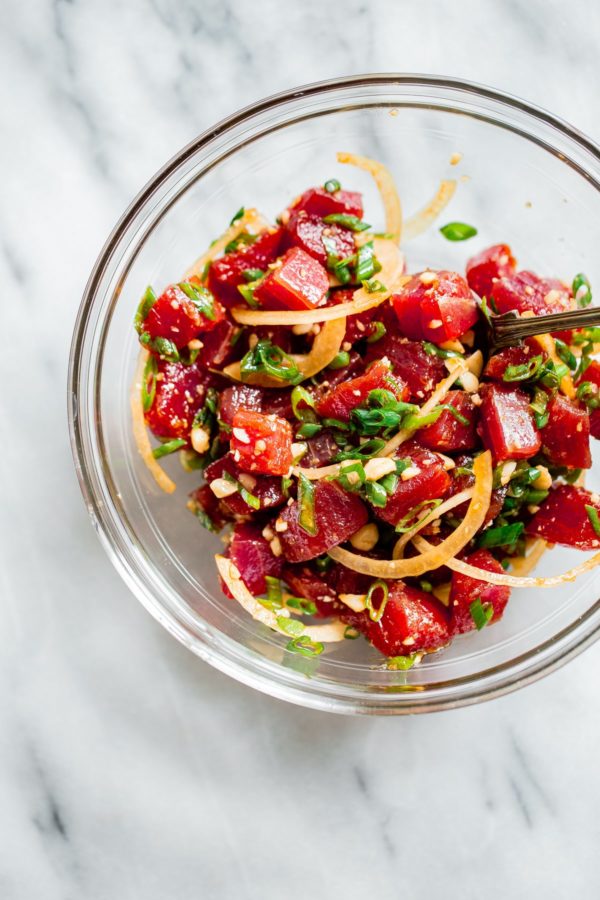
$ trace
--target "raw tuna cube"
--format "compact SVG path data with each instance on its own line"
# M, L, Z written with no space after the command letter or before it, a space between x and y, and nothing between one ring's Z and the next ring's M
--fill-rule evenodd
M449 391L444 400L444 405L452 406L462 416L469 421L467 425L463 424L450 412L445 410L434 424L419 430L419 442L429 449L436 450L444 453L475 448L477 444L477 437L476 428L478 412L477 408L473 403L469 394L464 391Z
M597 495L586 490L569 485L562 485L553 489L526 527L526 533L543 538L550 543L555 543L583 550L597 550L600 546L600 539L594 530L586 510L586 505L592 506L600 515L600 503Z
M349 421L353 409L365 403L370 391L377 389L385 389L391 392L400 400L405 400L408 395L407 386L391 374L389 365L383 361L378 361L371 366L365 374L337 385L334 390L328 392L316 403L316 411L322 417L333 418L345 422Z
M143 323L143 331L153 339L160 337L171 340L180 350L201 333L209 331L216 327L224 318L224 311L220 303L207 291L189 283L192 293L196 288L202 295L197 303L187 295L179 285L171 285L156 300Z
M359 192L340 190L330 193L322 187L314 187L304 192L292 208L295 213L302 210L309 214L321 217L332 214L348 214L362 218L363 214L362 196Z
M600 363L595 360L593 360L584 372L576 384L588 382L600 388ZM592 436L597 439L600 439L600 409L590 410L590 431Z
M506 370L509 366L527 365L533 357L540 355L545 358L546 355L535 341L525 343L521 346L510 347L502 350L493 355L488 361L483 371L483 377L491 380L504 382L503 376Z
M495 384L488 384L481 387L482 403L480 409L480 421L478 429L485 447L491 450L496 462L511 459L522 459L531 457L540 449L542 441L539 433L536 429L527 394L518 388Z
M510 595L510 587L494 585L453 571L450 598L450 634L458 634L468 632L476 627L470 611L470 606L478 597L481 601L482 605L491 604L493 609L493 615L490 621L494 622L501 618ZM502 567L487 549L479 549L463 559L466 563L489 572L503 573Z
M365 364L363 358L355 351L349 351L349 365L336 369L332 369L328 368L322 371L317 377L322 388L327 390L331 390L338 385L363 374L365 370Z
M227 319L223 319L208 333L203 334L201 339L203 346L199 355L198 360L199 364L208 369L215 368L220 368L230 361L233 354L233 347L231 342L235 331L234 325Z
M336 592L325 579L325 575L317 570L314 564L301 564L285 565L283 571L283 578L293 595L312 601L317 606L317 615L324 617L336 614L343 609L337 600Z
M307 451L303 456L300 462L300 466L309 467L318 467L329 463L336 456L340 449L330 430L325 429L310 439L297 438L297 440L304 440L307 445Z
M556 279L544 279L529 271L522 271L515 275L502 277L494 283L492 294L496 307L500 314L514 309L520 313L533 310L538 316L557 312L563 312L571 308L573 302L570 290L561 282Z
M262 535L261 526L248 523L242 523L235 526L226 555L238 569L247 588L255 596L265 593L267 588L266 576L277 578L281 577L283 562L281 558L274 555L268 542Z
M277 308L300 309L313 308L324 301L329 287L329 280L325 268L300 248L294 247L286 252L281 261L281 265L271 270L255 290L254 297L264 308L273 307Z
M229 515L244 517L250 517L261 511L274 509L282 505L286 499L282 492L281 477L252 474L242 471L236 464L231 454L228 453L208 466L204 474L208 486L216 479L222 479L226 473L259 500L259 511L247 504L240 493L236 492L220 499L221 506Z
M383 338L373 344L368 345L365 359L367 363L379 358L387 358L391 362L393 373L408 385L410 400L421 403L430 396L436 385L448 374L443 362L438 356L427 354L421 342L409 341L396 332L397 324L393 323Z
M203 405L208 387L215 383L214 377L203 369L198 362L189 366L182 363L172 363L159 359L156 380L156 391L153 404L145 414L146 423L157 437L169 439L188 438L194 417L199 408Z
M456 473L456 468L466 466L473 461L469 458L464 458L458 457L455 461L457 467L451 470L452 484L448 495L453 496L458 493L473 486L474 482L474 476L462 473L458 475ZM491 523L499 514L502 509L508 490L508 486L501 486L492 491L490 502L483 524L484 527ZM454 509L453 514L456 518L461 519L465 515L469 504L469 500Z
M283 234L283 228L277 228L263 232L254 243L241 249L226 254L211 264L208 275L208 287L219 299L227 307L243 305L243 299L237 287L247 282L243 272L253 269L265 270L269 264L274 262L280 252Z
M219 418L227 425L232 426L235 414L241 409L257 411L266 415L274 415L287 419L293 417L290 395L290 390L266 390L248 385L236 384L222 391L220 397Z
M288 562L302 562L321 555L331 548L345 541L367 522L368 516L367 508L358 496L346 492L335 482L320 481L314 484L314 503L316 532L314 536L307 533L299 522L300 509L297 501L283 508L281 517L288 527L279 533L284 555Z
M404 479L400 477L395 491L389 496L385 508L373 507L373 512L378 517L394 526L412 510L425 501L444 498L449 491L451 484L451 479L439 456L413 441L400 447L398 453L399 458L410 459L410 468L405 471L411 476Z
M478 318L477 304L465 279L457 273L448 271L426 271L416 275L396 294L392 295L392 302L397 316L401 331L408 337L415 340L421 339L439 343L460 337L474 325Z
M324 266L330 253L340 259L344 259L353 255L357 251L354 236L352 232L337 225L325 223L321 217L308 214L304 211L293 211L286 226L285 246L298 247L308 254Z
M211 524L211 529L217 532L221 530L226 524L232 520L232 513L215 495L211 490L209 485L205 484L190 494L190 501L188 505L192 512L200 511L206 515Z
M370 336L373 332L373 321L382 315L379 307L373 307L361 313L347 317L344 341L353 344ZM352 289L339 289L330 292L327 305L337 305L343 303L352 302L355 288Z
M240 409L234 415L232 424L231 447L234 457L240 468L249 472L280 476L287 475L293 462L292 445L292 430L289 422L274 415L266 415L252 410Z
M508 245L504 244L498 244L487 248L469 260L466 266L466 276L469 286L480 297L490 298L493 292L493 286L496 280L502 277L515 275L516 269L516 262Z
M403 655L407 656L417 652L436 649L449 642L449 632L446 614L441 604L426 593L406 585L401 581L390 581L389 586L389 596L380 622L371 621L367 612L355 613L349 611L342 614L342 620L357 627L381 653L390 657Z
M587 410L578 407L567 398L558 393L548 406L549 419L547 425L542 429L541 434L543 450L554 465L572 468L590 468L592 463L589 443L590 433L590 418Z

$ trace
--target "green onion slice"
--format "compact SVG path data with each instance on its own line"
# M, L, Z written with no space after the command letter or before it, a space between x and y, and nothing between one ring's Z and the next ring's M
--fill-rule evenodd
M387 583L382 580L376 580L370 586L365 599L365 606L368 611L370 620L378 623L382 618L383 614L389 598L389 591ZM374 607L374 597L381 590L381 598L378 605Z
M298 483L299 525L308 535L315 536L318 530L315 513L315 485L308 479L300 473Z
M323 221L328 224L336 224L354 232L361 232L369 229L371 226L356 216L354 215L343 213L333 213L323 217Z
M460 222L450 222L439 229L442 235L448 240L454 242L466 240L474 236L478 233L476 228L468 224Z
M489 622L492 618L494 613L493 607L491 603L482 603L481 599L479 596L469 605L470 613L477 630L482 630Z

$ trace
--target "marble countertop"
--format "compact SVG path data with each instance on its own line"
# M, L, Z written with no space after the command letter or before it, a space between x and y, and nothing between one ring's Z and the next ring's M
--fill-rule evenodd
M3 202L0 212L0 258L3 377L0 391L2 466L0 605L0 897L4 900L205 900L340 897L564 900L564 896L596 897L600 889L598 791L598 645L548 679L510 697L460 711L401 720L349 719L296 708L255 693L209 668L176 643L139 605L110 565L88 521L71 464L66 425L65 379L71 329L87 274L107 233L137 190L169 156L212 122L265 94L307 81L370 70L430 71L486 82L548 107L597 139L600 135L598 40L600 9L592 0L497 0L347 3L203 0L93 0L4 0L0 14Z

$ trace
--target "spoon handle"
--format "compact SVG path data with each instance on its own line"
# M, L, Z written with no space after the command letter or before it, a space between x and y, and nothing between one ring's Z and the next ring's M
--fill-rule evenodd
M493 347L499 349L517 344L526 337L591 326L600 325L600 307L590 307L585 309L572 310L564 312L528 318L520 318L512 312L491 316L490 323Z

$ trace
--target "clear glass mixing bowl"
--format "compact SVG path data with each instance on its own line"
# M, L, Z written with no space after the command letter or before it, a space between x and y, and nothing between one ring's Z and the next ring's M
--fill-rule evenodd
M467 635L406 673L386 670L378 653L361 640L332 645L315 661L285 651L285 639L250 619L238 605L220 595L212 556L223 544L201 527L185 508L186 494L198 484L198 477L184 472L176 458L164 463L178 485L175 495L161 494L137 453L130 426L129 391L138 350L131 320L141 292L149 282L159 288L178 278L243 203L274 217L288 199L309 185L333 177L364 191L369 222L382 228L379 198L366 173L336 165L335 151L346 150L375 157L392 169L408 214L423 206L443 176L461 179L446 218L474 223L480 234L466 244L446 243L435 227L405 247L411 269L427 266L461 269L467 257L491 242L510 241L522 267L568 278L581 269L600 284L597 223L600 217L600 150L595 144L561 121L514 98L475 85L433 77L391 74L362 76L311 85L272 97L233 115L193 141L157 173L129 207L107 241L87 284L74 333L69 384L69 413L75 463L89 512L108 554L140 601L172 634L204 660L245 683L285 700L332 711L368 714L397 714L453 707L496 696L530 682L560 665L596 639L600 625L600 572L589 573L578 582L553 589L514 592L503 620L480 633ZM576 551L556 550L540 563L543 575L561 571L581 559ZM600 490L597 459L587 485ZM450 167L449 160L454 153L464 154L459 166Z

